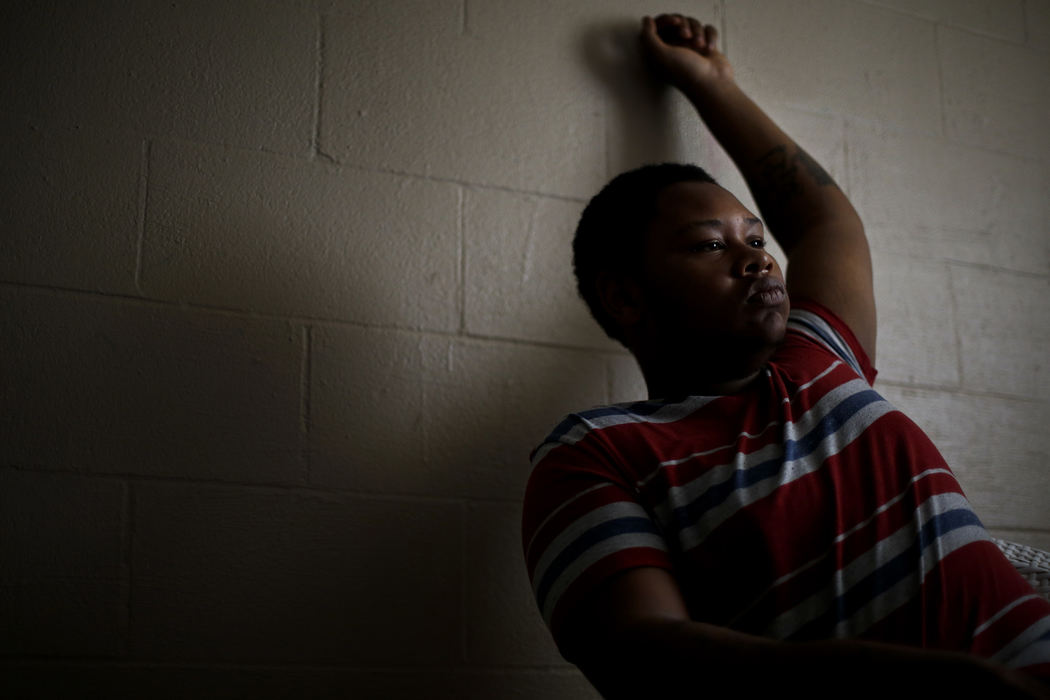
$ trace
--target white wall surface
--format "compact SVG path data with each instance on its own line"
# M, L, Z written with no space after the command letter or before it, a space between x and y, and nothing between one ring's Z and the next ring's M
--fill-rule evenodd
M645 82L634 37L640 15L678 9L718 24L742 85L836 176L861 211L873 243L880 322L879 388L923 426L947 455L984 522L1001 536L1050 549L1050 80L1050 0L696 0L669 7L647 0L153 0L89 2L25 0L0 8L0 689L8 697L124 697L593 698L583 677L560 660L533 606L518 543L519 504L531 449L566 411L643 395L630 357L603 336L574 295L568 243L586 199L617 171L652 160L697 160L743 196L742 181L682 100Z

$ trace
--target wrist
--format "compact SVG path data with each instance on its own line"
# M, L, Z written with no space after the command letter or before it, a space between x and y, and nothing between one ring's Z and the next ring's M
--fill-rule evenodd
M712 77L695 77L679 86L682 93L701 113L730 109L735 105L739 103L744 94L731 75Z

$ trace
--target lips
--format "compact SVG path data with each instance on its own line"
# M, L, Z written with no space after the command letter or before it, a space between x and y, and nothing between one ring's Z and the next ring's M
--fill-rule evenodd
M764 278L755 282L750 288L746 303L756 305L773 307L778 306L784 302L787 296L786 289L781 281L771 278Z

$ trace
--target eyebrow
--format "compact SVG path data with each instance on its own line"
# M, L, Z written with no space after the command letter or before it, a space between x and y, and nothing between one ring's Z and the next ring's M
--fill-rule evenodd
M682 234L693 228L700 227L724 227L724 221L716 218L708 219L689 222L678 230L678 233ZM756 217L745 217L743 221L751 226L762 225L762 221Z

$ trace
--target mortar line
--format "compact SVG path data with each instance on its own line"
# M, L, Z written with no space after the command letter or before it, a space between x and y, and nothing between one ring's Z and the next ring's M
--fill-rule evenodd
M725 0L719 0L717 7L718 17L720 28L720 35L719 37L721 45L720 50L728 59L729 55L729 50L727 26L727 9Z
M940 135L942 139L948 139L947 116L947 108L945 100L945 91L943 71L943 58L941 50L941 24L934 23L934 49L936 57L937 87L938 85L938 102L940 110Z
M318 13L315 71L315 88L314 119L312 139L312 153L315 158L322 156L320 145L321 123L324 81L323 76L325 61L325 44L324 40L325 22L325 17L323 13Z
M300 391L300 432L302 440L301 447L305 473L305 483L311 483L312 469L310 443L312 394L311 396L312 374L312 365L313 327L305 324L302 331L302 349Z
M133 557L133 547L135 536L134 528L135 518L135 495L133 481L125 477L122 481L124 488L124 507L126 520L124 537L126 582L125 599L125 618L123 622L123 633L120 646L122 655L131 656L131 638L133 610L133 590L134 580Z
M964 373L963 352L963 344L959 321L960 315L956 293L956 283L951 264L946 264L947 271L948 289L950 304L949 309L956 355L957 381L960 387L966 387L966 378Z
M465 234L466 225L465 220L465 189L461 184L457 189L457 248L458 262L457 271L459 279L457 281L457 301L459 308L459 320L458 335L465 335L467 326L466 319L467 312L466 307L466 288L467 270Z
M388 323L378 323L336 318L295 314L266 313L230 307L211 306L207 304L138 297L73 288L14 283L0 281L0 289L19 289L42 295L83 297L88 299L124 302L132 306L182 312L199 312L246 321L261 321L306 324L317 326L389 331L454 339L459 338L484 342L492 342L513 345L591 353L626 355L627 350L597 347L546 340L528 339L479 333L462 333L457 329L443 329Z
M152 143L149 138L143 139L140 167L138 207L136 253L133 284L136 292L139 296L143 296L141 281L145 232L147 219L150 162L151 158Z
M467 587L467 519L467 502L462 502L460 506L460 589L461 595L459 617L460 623L461 663L469 666L468 632L467 611L468 598Z

